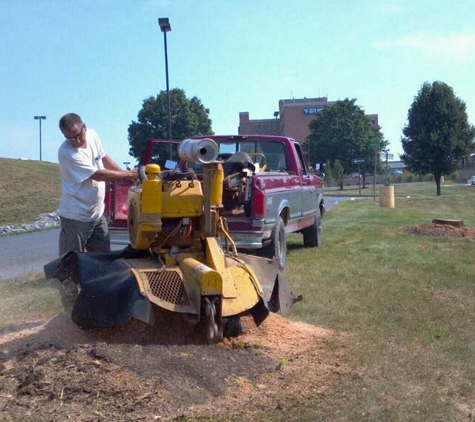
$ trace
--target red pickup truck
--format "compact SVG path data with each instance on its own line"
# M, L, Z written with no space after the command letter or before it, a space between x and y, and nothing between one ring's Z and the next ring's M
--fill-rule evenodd
M323 180L310 170L299 143L291 138L265 135L219 136L196 136L194 139L211 138L219 145L218 157L223 163L224 172L223 209L220 214L226 218L229 231L238 249L268 258L276 257L279 261L281 269L285 267L287 250L287 233L302 232L304 247L318 247L322 243L321 220L325 210L323 194ZM112 242L117 243L128 244L127 228L127 192L130 185L124 182L118 182L109 184L106 197L106 215L109 220ZM158 163L162 169L174 167L177 163L176 153L177 141L149 140L139 165ZM199 177L201 168L199 163L189 164Z

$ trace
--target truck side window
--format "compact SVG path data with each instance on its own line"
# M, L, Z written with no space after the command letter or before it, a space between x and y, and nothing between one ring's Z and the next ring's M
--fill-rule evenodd
M279 171L284 172L288 171L287 155L286 157L284 144L280 142L272 142L263 142L259 143L260 151L257 151L264 154L266 158L267 162L267 171Z
M305 161L299 144L295 144L296 149L299 163L301 170L302 170L302 174L309 174L309 170L308 169Z

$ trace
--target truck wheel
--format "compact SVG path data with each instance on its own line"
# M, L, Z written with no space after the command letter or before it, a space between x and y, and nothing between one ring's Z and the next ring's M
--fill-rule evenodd
M322 244L322 233L321 216L321 212L318 207L316 217L313 225L303 230L303 242L305 247L320 247Z
M275 257L279 263L279 269L282 270L284 269L286 264L287 246L287 238L285 230L285 224L282 218L279 216L271 236L271 240L269 244L262 248L260 255L267 258L272 259Z

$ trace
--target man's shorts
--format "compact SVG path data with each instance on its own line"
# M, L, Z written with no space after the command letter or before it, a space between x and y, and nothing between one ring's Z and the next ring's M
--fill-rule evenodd
M111 252L109 233L107 222L103 215L101 218L95 221L86 222L60 217L61 221L61 230L59 238L59 250L60 256L70 251L81 252Z

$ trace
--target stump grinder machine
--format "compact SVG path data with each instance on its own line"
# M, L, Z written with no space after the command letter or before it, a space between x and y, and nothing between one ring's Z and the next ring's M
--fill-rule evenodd
M263 322L271 311L287 315L295 299L278 267L277 261L239 253L228 231L225 219L220 216L223 193L223 170L221 162L217 160L218 147L212 139L188 140L181 141L178 148L179 165L173 170L162 170L155 164L139 167L139 183L130 188L128 195L128 226L130 245L122 251L107 253L81 253L71 252L46 265L45 272L47 278L55 277L62 281L74 282L79 291L72 310L73 321L82 328L86 329L116 326L134 318L155 325L154 307L184 316L189 323L202 325L208 343L219 342L224 335L232 337L241 334L240 316L250 314L257 326ZM188 163L202 163L203 173L199 178Z

